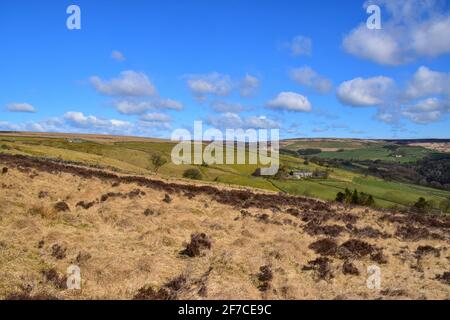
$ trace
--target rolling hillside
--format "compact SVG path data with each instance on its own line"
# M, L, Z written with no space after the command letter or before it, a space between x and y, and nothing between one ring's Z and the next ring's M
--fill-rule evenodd
M0 137L0 153L17 154L51 158L80 163L130 174L159 175L164 177L181 178L186 169L196 167L202 172L202 180L229 185L237 185L312 197L327 200L334 200L337 193L349 188L373 195L377 207L409 206L420 197L430 200L438 208L439 203L450 196L450 192L409 184L388 181L342 169L324 167L313 163L305 164L304 159L284 154L280 156L281 165L293 170L302 169L312 171L316 170L330 171L327 179L290 180L256 177L252 175L259 166L255 165L211 165L207 166L175 165L169 161L159 168L155 168L151 161L152 156L156 154L168 160L174 144L169 141L141 138L92 135L83 135L45 134L40 136L36 134L25 134L3 133ZM322 152L318 155L324 157L337 154L346 157L359 154L369 158L386 157L386 151L379 142L369 141L346 141L341 139L337 141L282 141L283 148L294 144L294 150L301 143L302 148L315 148L348 147L348 150L339 152L333 151ZM402 147L408 149L408 158L420 157L431 150L418 147Z

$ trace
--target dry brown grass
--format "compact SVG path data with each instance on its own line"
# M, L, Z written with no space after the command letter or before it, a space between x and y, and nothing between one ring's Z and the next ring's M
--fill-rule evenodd
M392 237L358 238L348 230L332 238L338 245L355 238L382 249L389 262L379 265L382 271L382 290L371 290L366 287L367 267L375 263L369 255L354 258L349 261L359 271L359 275L344 273L343 266L347 261L335 255L327 256L331 262L327 271L333 276L320 279L316 270L305 270L304 266L320 257L309 245L328 236L310 234L303 229L307 223L285 211L290 208L281 206L281 211L267 209L245 208L247 214L242 214L241 209L216 202L206 195L197 195L191 199L181 194L172 192L170 204L163 201L166 191L147 188L131 183L112 187L111 182L95 178L86 179L72 174L39 172L38 177L30 178L30 174L10 167L8 173L0 177L0 298L121 299L166 297L176 299L393 299L450 299L450 286L435 277L449 271L448 230L435 228L431 231L441 234L446 240L421 239L417 241L406 241ZM356 208L352 209L337 207L334 215L355 214L359 219L352 225L359 230L369 226L393 236L400 224L379 219L383 213ZM65 289L61 283L70 264L79 265L83 282L81 291ZM204 246L192 257L180 253L202 232L211 244ZM102 202L101 196L110 192L126 194L139 188L146 193L135 197L111 197ZM57 212L53 206L60 201L67 203L71 211ZM439 248L440 255L428 248L417 258L416 250L420 246ZM345 221L335 220L322 223L347 227ZM87 209L75 205L81 201L96 203ZM144 214L148 209L157 214Z

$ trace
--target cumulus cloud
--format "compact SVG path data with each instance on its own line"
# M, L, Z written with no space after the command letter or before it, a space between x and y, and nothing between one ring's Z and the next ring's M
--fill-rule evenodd
M369 30L365 24L361 24L347 34L343 41L343 48L349 53L358 57L386 65L398 65L410 62L422 57L433 57L450 53L450 35L447 31L450 27L450 12L443 13L440 1L429 1L415 0L403 1L374 0L365 2L364 7L373 4L383 6L382 15L382 30Z
M237 90L241 97L251 97L255 95L260 85L260 81L257 77L247 74L243 79L232 79L229 75L213 72L206 74L191 74L183 76L187 83L188 88L196 99L200 101L204 101L208 99L208 97L225 97Z
M157 100L156 104L157 108L159 108L175 110L179 111L179 110L183 109L183 104L175 100L166 98L167 99L161 99Z
M280 128L280 124L277 122L264 116L254 116L247 118L243 121L245 121L245 126L251 128L258 128L269 129Z
M418 124L425 124L441 120L450 113L450 74L442 72L434 71L422 65L413 75L411 79L406 84L400 87L396 85L392 79L381 76L367 79L359 78L343 82L337 89L337 97L343 104L354 107L367 107L374 106L378 109L374 119L397 126L400 124L402 119L407 119Z
M6 106L6 109L11 112L17 112L32 113L36 112L36 109L31 104L27 103L11 103Z
M222 101L214 101L211 105L214 111L221 113L232 112L237 113L235 112L240 112L244 110L244 108L241 104L237 103L230 103Z
M61 116L39 121L30 121L22 123L14 123L4 122L0 123L0 129L5 130L44 132L72 132L95 133L127 134L132 132L134 125L130 122L114 119L106 119L91 115L86 115L81 112L74 111L70 111Z
M195 97L200 100L205 100L208 95L225 96L229 94L233 88L233 84L230 77L227 75L223 75L216 72L208 74L202 74L190 75L186 76L187 80L187 84L189 88Z
M291 111L308 112L312 111L312 107L307 97L303 96L303 95L292 92L280 92L278 96L271 100L267 103L267 107L277 109L282 109Z
M146 74L139 72L128 70L120 73L119 77L109 80L103 80L97 76L94 76L89 79L91 83L99 93L110 96L136 97L151 96L156 94L156 88L151 82Z
M117 61L121 62L126 60L126 59L122 52L115 50L113 50L111 54L111 58Z
M312 53L312 41L310 38L300 35L299 35L295 37L289 42L287 44L286 42L284 46L289 49L289 50L293 56L297 56L304 55L310 56Z
M250 128L257 129L264 129L279 128L280 124L275 121L270 119L265 116L253 116L244 118L237 114L230 112L225 113L221 114L215 116L209 117L206 122L210 125L217 128L227 128L234 129L239 128L246 129Z
M148 111L162 109L167 109L179 111L179 110L183 109L183 105L179 102L171 99L156 99L149 101L138 101L127 99L129 100L121 100L112 102L113 105L119 113L127 115L139 115L143 114Z
M167 115L162 113L150 113L142 115L140 119L143 121L147 121L154 122L152 121L159 122L170 122L171 120L170 116Z
M76 111L70 111L60 116L40 121L31 121L20 123L13 123L4 121L0 121L0 130L15 131L53 132L55 132L113 134L120 135L128 135L162 137L166 131L171 129L171 118L165 114L159 113L151 113L144 115L137 121L132 122L115 119L109 119L92 115L87 115L82 112Z
M161 133L161 130L170 130L172 127L170 123L171 122L155 121L138 121L137 126L139 131L137 132L146 132L150 134L156 134Z
M161 113L148 113L141 116L138 125L140 128L149 129L167 129L167 130L171 128L171 117L165 114Z
M406 90L406 96L410 98L418 98L423 97L428 95L443 94L450 95L450 73L446 73L434 71L422 65L415 73Z
M243 97L249 97L254 95L258 89L260 84L260 82L258 78L247 74L241 81L240 86L240 95Z
M141 101L137 101L122 100L118 101L114 101L113 105L119 113L129 115L137 115L142 114L148 111L149 110L153 110L154 106L149 102Z
M207 123L212 126L218 128L242 128L244 127L244 123L242 119L238 114L230 112L227 112L216 116L212 116L207 119Z
M300 85L304 86L322 94L327 93L331 91L333 86L331 81L325 77L321 76L314 70L308 66L303 67L290 70L290 75L292 79Z
M379 108L374 118L382 122L389 124L397 125L401 115L398 111L398 108L394 108L390 107L392 108Z
M71 111L65 113L63 117L67 124L71 125L72 127L84 129L89 129L94 131L101 130L113 131L120 130L128 129L132 126L130 122L120 120L112 119L107 119L99 118L95 116L91 115L85 115L81 112Z
M356 107L374 106L384 104L391 94L393 93L395 82L390 78L382 76L370 78L365 79L360 77L341 83L337 90L337 97L343 104Z
M412 121L419 124L425 124L437 121L442 119L445 115L449 113L450 109L450 100L445 100L437 98L429 98L422 100L411 106L407 106L402 112L403 115L408 118Z

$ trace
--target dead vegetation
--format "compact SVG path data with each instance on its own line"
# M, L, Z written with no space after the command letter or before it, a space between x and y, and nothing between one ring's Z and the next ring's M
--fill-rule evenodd
M331 266L332 260L326 257L320 257L314 260L308 261L308 264L304 266L302 270L307 271L313 270L315 272L315 276L317 280L331 280L334 276L331 270Z
M51 253L52 257L53 257L60 260L60 259L64 259L66 256L66 254L67 248L58 244L53 244L51 248Z
M444 273L440 275L436 275L436 279L448 285L450 285L450 272L444 272Z
M448 251L450 219L444 216L422 216L385 211L363 210L286 194L266 193L249 189L235 189L216 186L124 175L40 159L0 154L0 163L10 169L2 177L0 212L0 299L129 299L148 300L197 299L333 299L337 297L365 299L391 298L430 299L450 299L448 263ZM367 267L375 264L382 269L382 291L373 291L366 287ZM73 263L81 268L82 290L77 292L67 289L67 269Z
M60 201L58 202L54 205L54 209L58 212L63 212L70 211L70 209L68 205L64 201Z
M204 233L196 233L191 235L191 241L187 244L185 249L181 251L181 254L184 255L191 257L196 257L201 255L202 251L207 249L211 249L211 241L209 237Z

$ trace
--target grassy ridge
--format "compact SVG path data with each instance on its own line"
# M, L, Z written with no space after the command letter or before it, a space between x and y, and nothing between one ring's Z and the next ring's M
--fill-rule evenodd
M150 160L153 154L158 154L166 158L168 162L158 169L158 173L165 176L180 178L186 169L196 167L201 171L204 180L276 191L284 191L292 194L310 196L332 201L338 192L346 188L359 190L373 195L377 206L383 207L402 206L411 204L421 197L431 200L437 205L444 199L450 196L450 192L412 185L386 181L337 168L331 169L329 179L293 180L280 180L251 176L259 165L212 165L206 166L196 165L175 165L170 160L170 154L174 144L170 142L145 141L111 141L107 142L91 141L74 142L61 138L20 137L0 137L0 152L50 157L55 158L111 168L127 173L144 174L153 174L155 169ZM371 158L383 156L387 158L386 151L381 145L371 145L366 147L366 152L359 149L350 150L339 152L322 152L320 156L336 154L352 157L356 156ZM286 155L280 155L281 164L293 168L313 170L317 168L323 170L327 169L314 164L305 165L303 159ZM418 147L405 151L403 161L407 161L424 155L423 148Z

